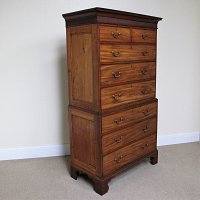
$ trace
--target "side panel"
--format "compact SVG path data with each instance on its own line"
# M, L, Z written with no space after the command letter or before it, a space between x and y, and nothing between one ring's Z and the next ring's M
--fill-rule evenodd
M101 162L99 150L100 152L100 140L98 126L99 121L97 118L94 114L88 113L75 109L70 108L69 112L70 116L70 129L71 151L71 159L72 165L73 165L92 174L99 175L100 173L100 160Z
M95 84L98 79L98 70L97 72L98 65L96 57L98 52L96 47L97 43L95 38L97 37L96 34L97 29L96 25L87 25L83 26L73 27L67 29L68 54L68 67L69 81L70 101L70 105L72 105L87 109L94 110L98 110L99 101L97 101L98 97L98 84Z

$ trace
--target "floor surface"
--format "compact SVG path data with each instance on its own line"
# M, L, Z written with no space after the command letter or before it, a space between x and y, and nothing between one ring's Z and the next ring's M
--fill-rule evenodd
M175 200L200 200L200 143L187 143L189 144L184 144L165 146L159 148L159 161L157 165L153 166L149 162L144 161L129 169L119 175L110 181L109 186L110 188L107 194L101 196L95 193L91 184L89 181L82 177L78 177L78 180L75 180L70 177L68 169L68 161L69 157L59 157L32 159L9 161L0 161L0 200L83 200L119 200Z

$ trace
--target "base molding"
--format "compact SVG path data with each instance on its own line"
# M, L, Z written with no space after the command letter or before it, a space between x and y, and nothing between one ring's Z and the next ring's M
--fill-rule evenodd
M0 160L7 160L26 159L31 158L50 157L57 156L70 155L70 144L62 144L64 145L59 145L39 146L31 147L11 148L0 148ZM200 132L186 132L188 133L183 133L164 135L158 135L158 146L186 143L200 141Z
M160 146L168 145L177 144L185 143L196 142L200 141L200 132L187 132L185 133L181 133L165 135L158 135L157 141L157 145Z
M64 144L62 145L58 145L40 146L27 147L11 148L0 148L0 160L9 160L24 159L33 158L48 157L61 156L66 155L70 155L70 145L68 144Z

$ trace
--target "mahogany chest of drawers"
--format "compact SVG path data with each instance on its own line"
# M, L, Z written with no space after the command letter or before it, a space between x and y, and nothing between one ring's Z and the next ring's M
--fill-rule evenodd
M158 156L157 145L157 99L155 98L156 86L156 52L157 24L160 18L132 13L100 8L94 8L62 15L66 20L67 40L67 50L69 94L69 115L71 154L71 174L72 178L77 179L78 174L83 173L93 180L95 191L102 195L108 191L108 182L113 176L142 159L150 158L151 164L156 164Z

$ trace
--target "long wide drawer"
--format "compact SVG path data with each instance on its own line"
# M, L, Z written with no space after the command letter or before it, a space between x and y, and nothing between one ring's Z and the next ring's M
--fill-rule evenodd
M129 84L117 86L110 87L101 89L101 105L102 109L106 109L114 107L128 103L146 99L155 97L155 81L153 80L149 81L142 82Z
M152 152L156 149L156 135L152 135L150 136L145 138L120 149L114 152L103 157L103 171L104 175L108 175L116 171L126 165L138 159L143 156L147 155Z
M102 145L103 153L104 155L109 153L113 151L118 148L120 148L132 142L140 139L144 137L149 136L153 134L156 134L157 121L156 117L149 119L133 125L133 126L122 129L103 136L102 139Z
M118 45L112 44L114 45L109 45L103 44L105 45L100 45L100 62L102 63L121 62L134 61L139 60L143 61L150 60L155 60L156 58L156 46L154 45Z
M116 129L121 128L128 125L141 121L146 119L157 115L157 102L152 102L154 103L147 104L120 112L110 115L102 117L102 132L103 134Z
M101 86L105 86L104 87L119 83L124 83L131 80L131 81L135 81L151 79L155 79L156 71L156 63L154 62L146 62L144 63L139 63L125 64L109 65L105 65L101 66Z

